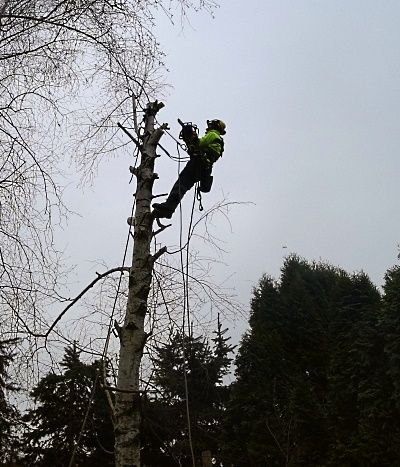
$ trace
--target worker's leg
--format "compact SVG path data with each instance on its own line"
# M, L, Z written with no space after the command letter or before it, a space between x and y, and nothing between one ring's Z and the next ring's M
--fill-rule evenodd
M191 159L186 165L180 174L171 191L167 199L166 203L174 212L178 205L181 200L188 190L190 190L199 178L200 173L198 165L194 162Z
M201 172L199 164L195 159L191 159L186 165L180 174L171 191L165 203L154 203L153 207L160 216L170 218L176 209L186 192L191 189L196 182L200 180Z

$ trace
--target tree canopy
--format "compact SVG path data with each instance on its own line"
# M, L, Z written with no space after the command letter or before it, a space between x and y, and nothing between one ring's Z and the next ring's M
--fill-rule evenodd
M387 273L383 301L379 292L364 273L348 274L341 270L322 263L309 263L293 255L285 261L279 283L264 275L254 292L251 305L250 328L243 338L236 361L236 381L233 385L231 398L226 417L225 447L226 459L236 466L309 466L395 465L398 450L395 438L400 425L396 404L399 399L396 391L398 347L400 327L398 322L399 310L397 304L399 272L397 268Z

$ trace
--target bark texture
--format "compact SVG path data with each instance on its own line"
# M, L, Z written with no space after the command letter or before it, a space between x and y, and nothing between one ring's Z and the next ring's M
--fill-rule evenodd
M147 304L151 283L154 258L151 254L150 248L152 237L152 229L153 217L150 211L152 196L153 184L157 176L154 172L154 166L157 144L163 133L163 128L154 129L154 120L157 113L164 105L156 101L148 105L145 115L145 128L143 142L141 149L141 162L135 173L137 179L136 206L133 231L134 237L132 265L130 269L128 299L124 324L120 331L120 352L116 398L115 403L115 458L117 467L140 467L140 434L141 414L139 384L140 365L147 336L144 329L144 323L147 310Z

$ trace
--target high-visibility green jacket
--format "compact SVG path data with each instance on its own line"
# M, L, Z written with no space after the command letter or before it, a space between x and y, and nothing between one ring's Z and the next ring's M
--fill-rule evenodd
M221 157L224 149L224 143L223 139L218 131L213 129L206 132L206 133L203 137L199 139L199 149L205 154L208 161L212 164Z

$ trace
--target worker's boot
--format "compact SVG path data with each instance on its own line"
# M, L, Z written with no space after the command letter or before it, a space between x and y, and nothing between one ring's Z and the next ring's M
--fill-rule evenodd
M154 203L153 206L153 213L156 218L165 218L170 219L175 209L171 207L169 207L167 202L163 202L165 203ZM133 227L135 218L133 215L133 217L129 217L127 220L128 225L129 225Z
M173 207L169 206L167 202L163 202L165 203L153 203L153 212L155 217L158 218L164 218L171 219L172 216L175 209Z

